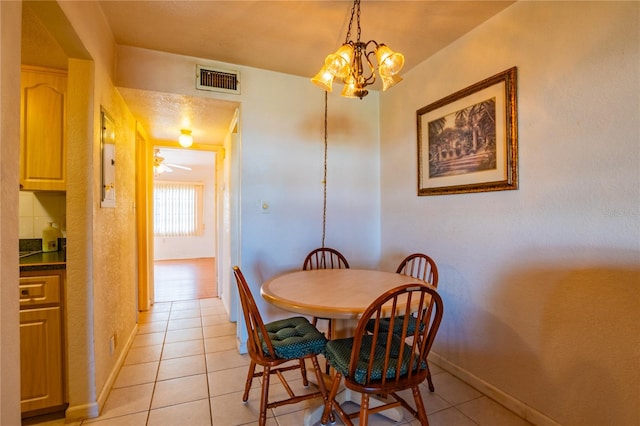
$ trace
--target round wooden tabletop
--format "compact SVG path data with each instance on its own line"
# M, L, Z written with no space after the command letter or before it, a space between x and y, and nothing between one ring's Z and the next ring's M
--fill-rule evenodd
M378 296L391 289L404 284L424 282L416 278L391 272L356 269L317 269L313 270L291 272L277 276L263 283L261 287L261 295L265 300L282 309L301 314L324 318L345 319L356 319Z

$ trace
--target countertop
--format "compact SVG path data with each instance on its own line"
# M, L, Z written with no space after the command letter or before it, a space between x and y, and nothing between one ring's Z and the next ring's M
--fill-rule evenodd
M46 270L59 269L66 269L66 252L60 250L53 252L44 252L32 254L19 259L20 271Z

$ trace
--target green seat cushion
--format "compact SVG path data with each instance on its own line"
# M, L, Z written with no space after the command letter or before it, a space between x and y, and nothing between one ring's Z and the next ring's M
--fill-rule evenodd
M332 366L345 377L349 378L360 384L366 384L366 379L367 369L373 336L366 334L363 338L360 354L354 377L349 377L348 370L354 341L353 338L337 339L327 342L325 352L325 357ZM402 360L400 366L400 374L404 375L409 372L409 368L411 351L411 347L400 340L398 336L393 335L391 345L391 355L385 377L389 379L395 377L399 357L402 356ZM380 380L383 376L383 364L386 346L386 337L383 332L378 340L374 353L374 358L378 359L374 363L371 374L371 381ZM414 360L413 368L417 367L417 360ZM426 367L423 361L422 366Z
M401 335L405 315L400 315L395 318L394 323L394 334ZM379 320L379 332L386 332L389 330L390 322L390 318L385 318ZM411 336L415 335L417 319L409 322L407 329L407 336ZM368 321L366 328L368 332L372 333L374 329L375 324L375 320L372 319ZM420 324L420 330L423 330L424 324Z
M271 342L277 358L288 359L294 359L313 354L317 355L323 353L327 341L324 335L320 332L304 317L293 317L288 319L279 320L265 324L269 339ZM266 344L263 339L262 345L265 353L269 354Z

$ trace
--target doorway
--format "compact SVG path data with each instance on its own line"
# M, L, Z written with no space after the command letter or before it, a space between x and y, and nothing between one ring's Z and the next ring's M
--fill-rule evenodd
M153 254L153 286L154 302L167 302L205 298L217 297L216 263L218 240L217 229L216 152L203 150L155 146L153 161Z

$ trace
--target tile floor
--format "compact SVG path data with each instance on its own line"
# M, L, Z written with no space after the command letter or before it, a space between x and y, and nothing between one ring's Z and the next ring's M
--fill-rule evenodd
M260 394L258 381L254 379L254 388L246 405L241 401L249 360L248 355L240 355L236 349L236 324L228 322L222 302L217 297L197 300L156 303L151 311L140 315L139 330L100 416L82 421L74 426L225 426L257 424ZM436 392L431 394L425 386L422 392L431 426L526 426L530 424L448 373L432 365L432 371ZM269 410L268 426L299 426L303 424L305 408L317 402L313 400ZM420 424L406 413L405 420L395 423L379 415L374 415L369 423L373 426L394 424L412 426ZM285 391L274 377L271 395ZM300 379L292 377L291 385L296 390L302 388ZM49 426L64 425L64 419L39 424Z

